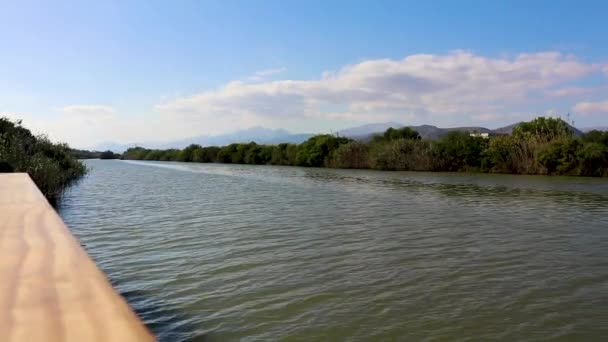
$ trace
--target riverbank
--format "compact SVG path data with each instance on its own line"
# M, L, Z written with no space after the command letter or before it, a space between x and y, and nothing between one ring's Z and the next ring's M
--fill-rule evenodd
M409 128L389 129L382 134L363 140L355 140L344 137L329 135L317 135L300 144L259 145L254 142L228 145L221 147L215 146L205 147L193 144L183 149L156 150L139 147L129 149L122 155L121 159L211 163L300 166L384 170L470 172L520 174L598 176L608 176L608 132L593 131L576 138L569 126L560 119L542 117L515 127L511 135L483 137L474 133L452 132L438 140L422 140L417 132Z
M0 172L4 173L19 172L24 172L29 175L43 194L51 203L55 203L65 188L73 182L86 174L87 170L84 164L73 156L68 145L52 143L46 136L34 136L30 130L22 126L20 121L12 121L6 118L0 117Z

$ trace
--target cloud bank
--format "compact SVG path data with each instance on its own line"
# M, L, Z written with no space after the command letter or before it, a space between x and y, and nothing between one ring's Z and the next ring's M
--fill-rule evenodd
M34 126L56 138L80 146L91 146L100 141L114 140L123 143L180 139L202 134L216 134L254 126L265 126L271 128L284 128L294 131L327 132L357 124L392 121L408 124L430 123L442 126L475 124L492 127L532 118L550 108L559 108L563 113L569 110L586 115L608 113L608 101L599 101L591 96L606 85L584 85L586 78L608 73L608 64L596 64L579 61L576 57L555 52L525 53L500 57L487 57L464 51L455 51L444 55L424 54L409 55L402 59L373 59L345 66L338 70L325 72L309 80L273 79L286 72L285 68L263 70L243 79L229 82L214 89L187 96L172 97L148 108L141 108L139 113L130 113L102 104L86 104L70 105L56 109L53 117L45 122L32 120Z
M589 101L590 102L581 102L577 103L574 107L574 111L586 115L595 115L608 114L608 99L604 101L593 102Z
M246 117L282 119L309 118L346 118L361 121L371 121L376 117L393 119L458 115L495 118L502 113L508 113L512 105L524 102L533 96L559 97L586 94L588 89L571 87L561 89L557 88L571 81L580 79L600 70L603 66L583 63L570 56L566 56L556 52L521 54L508 58L487 58L463 51L457 51L446 55L417 54L398 60L386 59L370 60L347 66L336 72L326 72L317 80L285 80L251 83L240 81L230 82L219 89L181 98L157 106L157 111L191 120L205 122L214 118L230 118L234 120Z

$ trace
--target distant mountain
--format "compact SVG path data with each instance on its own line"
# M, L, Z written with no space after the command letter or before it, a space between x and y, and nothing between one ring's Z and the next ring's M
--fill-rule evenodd
M448 133L453 131L466 132L471 132L488 133L493 130L483 127L462 127L444 128L440 128L435 126L429 125L422 125L420 126L407 126L418 132L423 139L436 139L440 138L444 136Z
M503 127L492 130L496 133L501 133L512 134L513 129L518 126L521 122L517 123L513 124ZM571 129L575 136L579 137L583 135L584 131L578 129L570 125L568 125L570 129Z
M604 131L608 131L608 126L598 126L594 127L590 127L582 128L581 131L586 133L587 132L594 130Z
M121 153L129 148L138 146L155 149L183 148L191 144L198 144L202 146L222 146L234 143L245 143L253 141L260 144L299 143L303 142L314 134L294 134L282 129L271 129L260 127L252 127L252 128L236 131L232 133L220 135L204 135L165 142L147 142L124 144L108 141L98 144L88 149L100 151L110 150L114 152Z
M452 131L489 133L493 130L483 127L463 127L441 128L431 125L422 125L418 126L406 126L418 132L423 139L438 139ZM388 127L398 128L405 127L404 125L396 123L385 123L387 124L370 125L360 126L363 128L369 128L369 133L365 134L352 135L342 134L343 135L365 141L370 140L372 136L382 134ZM352 129L360 133L359 127Z
M360 126L350 128L338 131L337 134L341 136L350 137L358 137L367 136L374 133L383 132L392 127L395 128L400 128L405 125L394 122L385 122L387 123L382 123L368 124Z
M182 148L191 144L198 144L202 146L222 146L234 143L247 143L253 141L259 144L297 143L302 143L314 134L294 134L282 129L272 129L261 127L253 127L247 129L235 131L236 132L219 135L202 135L168 142L158 143L149 143L140 145L149 148L156 148L160 149L175 148Z
M438 139L453 131L469 133L475 132L484 133L491 133L512 134L512 129L521 123L516 123L508 126L495 129L491 129L484 127L475 127L477 126L465 127L441 128L432 125L406 126L418 132L423 139ZM381 134L387 129L380 129L365 135L360 135L354 138L365 141L370 140L372 136ZM584 133L582 131L572 126L570 126L575 136L580 136ZM405 126L399 124L391 123L389 127L399 128ZM373 125L360 126L363 127L369 126L373 128L375 126ZM382 128L381 124L377 128Z
M137 146L140 145L136 143L130 144L123 144L115 142L109 141L105 141L107 142L102 142L90 148L90 150L97 151L106 151L108 150L117 153L121 153L125 151L127 149L131 147Z
M113 142L103 142L91 148L92 150L103 151L109 150L115 152L120 153L131 147L140 146L148 148L164 149L173 148L182 148L191 144L198 144L202 146L222 146L234 143L245 143L253 141L259 144L301 143L315 134L295 134L283 129L272 129L261 127L254 127L226 134L212 136L204 135L167 142L157 142L122 144ZM490 133L504 133L511 134L513 128L520 123L510 125L492 130L484 127L464 127L442 128L430 125L407 126L415 130L425 139L438 139L452 131ZM401 128L406 126L397 122L386 122L382 123L368 124L337 131L336 134L347 137L364 141L370 140L373 135L381 134L389 128ZM584 134L579 130L571 127L577 136ZM587 130L595 129L608 130L608 127L594 127Z
M493 130L493 132L497 133L508 134L512 134L513 129L521 123L522 122L518 122L510 125L498 128Z

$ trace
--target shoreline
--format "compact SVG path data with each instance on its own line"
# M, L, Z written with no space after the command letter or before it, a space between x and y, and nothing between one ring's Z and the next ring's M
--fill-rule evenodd
M187 162L179 161L147 160L125 159L85 159L88 160L110 161L133 162L137 165L139 162L148 163L175 163L194 164L209 165L228 166L265 167L269 166L276 167L293 168L316 169L343 170L351 170L375 172L380 172L397 173L401 172L422 173L442 174L475 175L491 175L514 176L527 176L542 177L580 179L603 179L608 178L608 176L594 176L554 174L534 174L516 173L494 172L459 171L429 170L388 170L369 168L350 168L328 167L317 167L309 166L287 165L261 164L239 164L231 163L209 162Z

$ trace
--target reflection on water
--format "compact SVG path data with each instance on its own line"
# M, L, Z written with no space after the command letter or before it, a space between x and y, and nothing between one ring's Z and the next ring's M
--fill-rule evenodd
M205 334L196 334L196 318L190 317L185 313L180 311L179 308L172 308L170 304L164 301L158 294L137 290L123 290L120 294L124 297L136 313L145 323L148 328L154 333L158 340L163 341L176 341L185 340L195 342L206 342L210 341ZM115 281L111 284L116 288L121 288Z
M213 341L240 340L454 340L463 338L517 340L601 340L608 336L608 181L602 179L313 169L286 167L145 162L91 161L92 173L67 193L58 211L116 287L162 341L196 340Z

